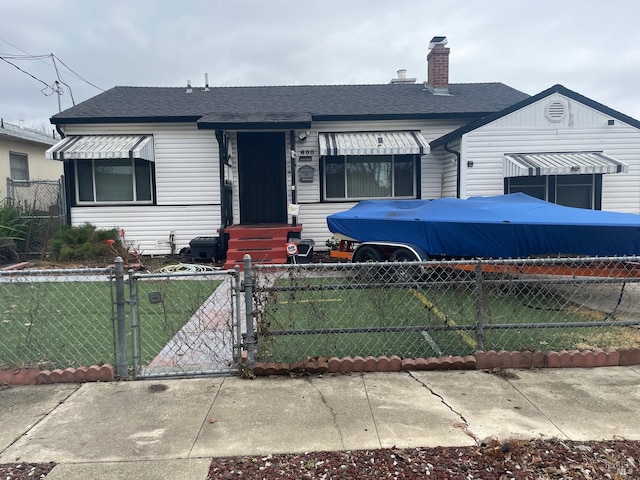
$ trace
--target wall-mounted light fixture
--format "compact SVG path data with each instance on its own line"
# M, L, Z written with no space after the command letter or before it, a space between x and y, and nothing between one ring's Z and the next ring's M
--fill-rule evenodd
M305 140L310 134L311 133L310 130L306 130L306 131L301 132L297 135L297 139L301 141Z

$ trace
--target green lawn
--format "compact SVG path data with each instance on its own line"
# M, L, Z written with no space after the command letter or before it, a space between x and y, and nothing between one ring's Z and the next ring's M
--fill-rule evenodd
M0 367L27 366L37 365L46 368L62 368L114 362L114 326L112 320L112 304L110 282L75 282L0 283ZM210 280L183 281L140 282L140 309L141 339L146 357L155 355L221 282ZM151 305L147 298L150 291L161 291L163 302ZM129 308L127 304L126 309L128 339L130 339ZM131 356L131 348L128 344L127 355ZM126 287L126 298L130 297Z
M259 319L259 359L291 362L317 356L396 355L403 357L422 357L472 354L478 347L474 329L461 330L455 328L463 326L474 327L480 310L485 327L483 342L484 350L555 350L579 348L609 348L628 342L630 334L635 336L632 343L640 346L640 337L635 330L626 328L520 328L492 330L490 325L507 324L512 325L585 322L604 319L605 314L576 306L562 298L520 286L488 284L484 288L482 302L478 302L474 284L470 282L457 284L436 282L394 288L391 282L387 288L359 288L356 279L295 279L296 291L276 291L269 294L261 307L262 314ZM415 327L409 332L320 333L267 335L268 332L307 329L396 328L404 326ZM279 280L275 286L285 288L291 280Z

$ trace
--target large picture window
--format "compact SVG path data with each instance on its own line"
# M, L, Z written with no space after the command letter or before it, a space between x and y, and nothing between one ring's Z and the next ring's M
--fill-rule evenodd
M153 203L153 181L152 162L140 159L111 159L107 160L75 160L77 204L94 203Z
M355 200L371 198L416 198L416 163L414 155L374 155L370 156L360 155L324 156L324 200Z
M560 205L597 210L601 209L602 175L598 174L589 174L585 175L530 176L505 178L505 193L512 193L521 192L536 198Z

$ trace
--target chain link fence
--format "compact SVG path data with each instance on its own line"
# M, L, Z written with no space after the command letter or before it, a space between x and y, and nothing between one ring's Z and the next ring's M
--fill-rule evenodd
M28 366L47 369L75 367L114 362L114 324L112 290L112 271L108 269L80 269L74 270L0 271L0 368Z
M184 271L171 273L135 274L129 277L131 306L130 322L132 330L133 353L132 364L135 377L184 376L223 374L238 371L241 360L241 330L238 314L240 307L238 291L239 271Z
M19 251L26 254L37 255L43 255L47 253L50 239L60 226L66 223L66 208L62 186L62 180L14 180L7 178L6 184L7 202L17 208L26 223L26 227L23 238L19 244Z
M122 262L116 261L115 268L97 269L0 271L0 368L34 367L50 370L105 364L116 366L119 377L195 376L239 372L242 357L242 332L238 313L242 306L239 294L239 271L186 271L159 273L124 272Z
M496 261L456 261L314 264L273 266L244 264L244 280L240 271L188 271L157 273L128 272L117 261L115 269L0 271L0 368L33 367L60 369L107 363L117 366L118 377L189 376L240 373L246 351L248 369L257 361L291 363L319 357L392 356L419 358L469 355L478 350L543 351L640 348L640 263L637 257L621 258L548 259Z
M395 355L406 358L472 355L476 350L557 351L565 349L628 348L640 346L640 265L636 257L624 258L542 259L526 260L402 262L388 263L288 265L276 268L263 265L254 265L255 281L253 298L257 328L257 361L295 362L318 357L370 356Z

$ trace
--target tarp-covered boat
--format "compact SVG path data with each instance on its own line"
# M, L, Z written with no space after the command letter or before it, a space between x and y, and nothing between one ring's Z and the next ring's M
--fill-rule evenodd
M489 197L473 197L466 199L444 198L432 200L372 200L362 201L352 208L327 217L328 228L332 233L347 236L359 242L395 242L420 246L430 257L475 258L520 258L536 256L576 255L585 256L627 256L640 254L640 215L573 208L550 203L519 193Z

